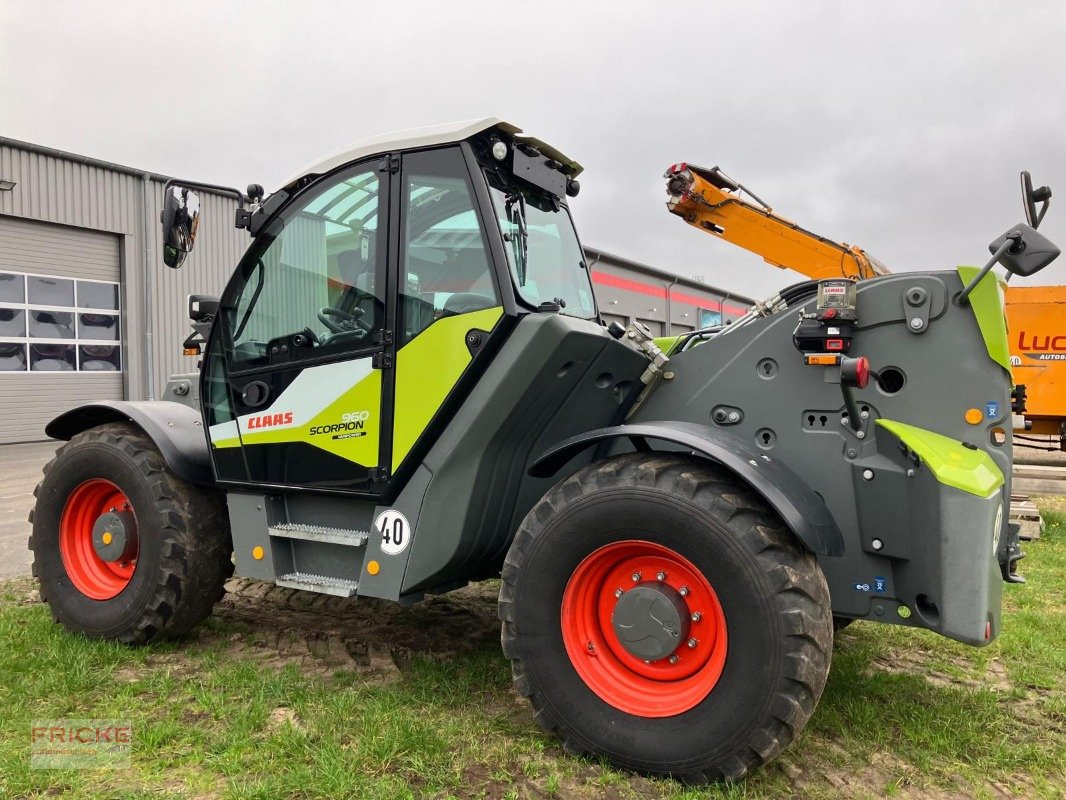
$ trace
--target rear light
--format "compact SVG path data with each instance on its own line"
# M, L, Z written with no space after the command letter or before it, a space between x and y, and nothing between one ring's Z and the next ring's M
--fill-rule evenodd
M846 386L862 389L867 387L870 374L869 360L865 357L860 356L856 358L841 358L841 383Z

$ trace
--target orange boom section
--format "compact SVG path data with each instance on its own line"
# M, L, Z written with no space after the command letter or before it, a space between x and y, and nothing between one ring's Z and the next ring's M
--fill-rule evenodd
M1061 436L1066 409L1066 286L1036 286L1032 287L1008 287L1006 294L1006 302L1012 370L1015 383L1026 386L1026 418L1031 424L1031 434Z
M681 217L689 224L763 257L769 263L777 267L791 269L815 279L847 277L861 279L889 273L885 267L859 247L835 242L803 228L791 221L774 213L772 209L743 185L727 176L717 167L708 169L685 163L671 165L666 172L669 211Z

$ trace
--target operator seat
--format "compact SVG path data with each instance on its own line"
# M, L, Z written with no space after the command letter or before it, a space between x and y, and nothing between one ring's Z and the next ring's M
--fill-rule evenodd
M441 316L443 318L491 308L496 303L492 297L473 292L458 292L449 296L443 305Z

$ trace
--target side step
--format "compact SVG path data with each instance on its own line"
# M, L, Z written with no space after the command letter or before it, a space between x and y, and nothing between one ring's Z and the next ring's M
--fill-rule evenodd
M269 527L269 534L274 537L314 541L358 547L366 545L370 535L367 531L352 530L299 523L281 523Z
M350 597L356 594L358 585L357 581L298 572L293 572L278 577L275 581L276 585L289 588L326 594L342 597Z

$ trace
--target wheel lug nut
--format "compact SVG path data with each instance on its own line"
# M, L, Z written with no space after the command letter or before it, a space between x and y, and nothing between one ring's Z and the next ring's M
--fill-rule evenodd
M687 586L683 586L678 590L681 596L687 596L690 592L689 588Z
M587 645L587 649L590 653L595 652L595 646L593 642L589 641Z
M666 579L666 573L660 570L656 575L656 580L663 583Z
M691 649L696 647L699 641L695 638L690 638L687 643L687 646Z
M632 573L631 578L633 582L640 582L641 578L641 573L637 572L633 572L635 573Z
M694 622L699 622L702 618L701 612L697 611L691 614L691 620Z
M675 654L676 655L671 655L669 658L669 663L671 664L675 664L679 662L680 658Z
M624 590L621 588L617 588L614 593L615 598L620 598L624 594Z

